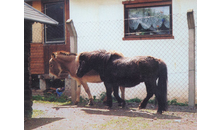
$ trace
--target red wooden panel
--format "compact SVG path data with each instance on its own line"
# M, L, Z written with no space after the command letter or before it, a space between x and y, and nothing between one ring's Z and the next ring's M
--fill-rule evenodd
M30 52L31 53L30 58L30 65L31 71L30 69L31 74L44 74L44 59L43 61L44 57L43 44L37 43L31 43L31 47Z

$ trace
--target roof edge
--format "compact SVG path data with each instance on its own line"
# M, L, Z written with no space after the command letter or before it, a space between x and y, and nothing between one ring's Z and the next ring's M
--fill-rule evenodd
M41 12L31 6L30 5L24 2L24 5L28 6L29 8L33 9L35 11L38 13L44 16L44 17L46 17L52 21L53 21L53 22L47 22L47 21L39 21L39 20L30 19L30 18L23 18L27 20L36 21L37 22L45 23L45 24L55 24L55 25L58 25L60 23L53 19L52 18ZM53 23L54 22L54 23Z

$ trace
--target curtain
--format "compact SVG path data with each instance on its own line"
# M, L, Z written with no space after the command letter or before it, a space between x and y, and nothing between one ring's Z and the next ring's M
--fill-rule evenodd
M170 28L170 11L169 6L165 6L163 7L157 7L143 8L129 9L128 14L128 16L129 28L133 30L137 30L139 24L144 28L142 29L148 30L146 29L155 30L161 27L163 23L166 28Z

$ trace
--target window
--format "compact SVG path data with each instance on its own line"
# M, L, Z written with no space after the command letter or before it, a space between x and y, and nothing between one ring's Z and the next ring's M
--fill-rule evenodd
M148 2L144 2L144 0L142 0L142 2L131 1L127 1L123 2L124 6L124 36L123 40L133 40L152 39L170 39L174 38L172 35L172 1L170 0L148 0Z
M65 43L65 26L64 22L65 16L64 18L65 13L64 8L64 4L63 2L60 2L56 3L49 3L45 4L44 9L45 7L45 14L57 21L60 23L57 25L45 25L45 43Z

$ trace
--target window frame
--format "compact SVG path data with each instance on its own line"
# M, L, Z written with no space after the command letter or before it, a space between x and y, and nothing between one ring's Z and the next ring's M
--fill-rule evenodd
M122 3L124 6L124 37L121 39L126 40L148 40L165 39L174 39L173 33L173 29L172 6L172 0L137 0L133 1L123 1ZM126 35L126 34L128 31L128 20L125 19L128 19L128 9L136 8L153 7L158 7L160 6L170 6L170 24L171 34L164 34L158 35L160 34L154 35Z
M58 1L54 2L49 2L43 3L43 8L45 15L46 13L46 5L51 4L53 4L62 3L64 8L63 9L63 25L64 23L63 28L63 33L64 31L63 37L64 39L63 40L51 41L47 41L47 34L46 30L47 26L45 23L44 28L44 42L46 45L55 44L65 44L66 40L66 31L65 27L66 29L65 24L65 2L63 1ZM54 25L54 26L58 26L60 23L58 25Z

